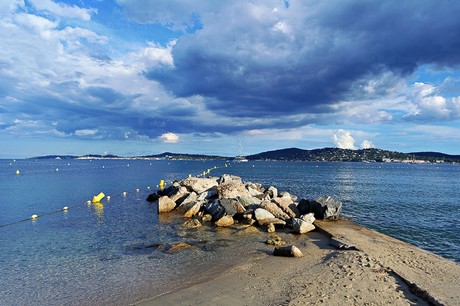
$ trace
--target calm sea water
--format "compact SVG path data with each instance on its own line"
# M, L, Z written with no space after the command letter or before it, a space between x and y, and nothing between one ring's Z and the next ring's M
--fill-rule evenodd
M360 223L460 263L460 189L460 165L425 165L342 163L248 162L224 167L224 162L179 161L51 160L0 160L0 305L101 305L126 305L187 285L188 281L204 278L244 259L238 256L242 250L250 254L258 251L249 240L261 238L235 238L231 230L223 229L188 231L180 229L181 219L174 216L157 215L155 206L145 201L146 196L155 190L160 178L168 182L198 174L209 168L219 167L211 173L216 176L225 173L239 175L245 180L271 185L304 198L314 198L320 195L332 195L344 203L343 214ZM166 250L174 243L185 241L196 245L192 250L169 254ZM112 198L98 205L85 203L101 191ZM41 216L36 220L20 221L34 214ZM61 211L64 206L69 206L68 212Z

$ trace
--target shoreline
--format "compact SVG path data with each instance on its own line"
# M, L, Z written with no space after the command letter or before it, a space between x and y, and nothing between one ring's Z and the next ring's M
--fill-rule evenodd
M305 256L301 258L291 258L271 256L272 246L260 247L257 254L243 263L226 270L220 275L176 291L165 293L146 301L134 304L143 306L164 305L319 305L351 305L355 304L384 305L390 303L398 305L458 305L460 301L460 285L457 280L460 273L460 265L452 261L353 222L347 219L342 218L336 221L316 221L317 230L303 235L296 235L286 232L276 232L301 249ZM337 241L357 247L349 249L340 249Z

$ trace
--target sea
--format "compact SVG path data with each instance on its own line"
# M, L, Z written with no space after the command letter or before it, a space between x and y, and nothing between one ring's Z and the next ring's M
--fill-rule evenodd
M243 253L257 256L260 237L238 237L233 230L204 227L191 232L180 225L184 220L176 214L158 215L155 204L145 201L146 197L157 190L160 179L168 184L187 177L201 175L209 170L212 176L231 174L241 176L243 180L274 187L306 199L313 199L322 195L329 195L343 202L342 215L358 223L407 242L456 262L460 264L460 164L432 164L252 161L245 163L233 163L225 161L145 160L45 160L26 159L22 160L0 160L0 305L132 305L169 291L185 287L192 283L218 275L222 270L245 260ZM195 246L188 250L177 251L173 246L184 242ZM102 192L105 196L100 203L91 203L92 198ZM32 220L32 214L39 217Z

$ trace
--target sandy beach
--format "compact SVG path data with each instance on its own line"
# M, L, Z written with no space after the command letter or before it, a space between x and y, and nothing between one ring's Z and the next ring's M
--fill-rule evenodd
M176 291L167 293L139 304L144 306L155 305L460 305L460 283L458 279L460 272L460 266L456 263L406 243L361 226L345 219L334 221L316 221L317 230L308 234L296 235L281 231L276 232L286 242L297 246L305 256L300 258L277 257L272 255L274 247L264 244L262 237L269 237L269 233L257 232L261 237L261 242L257 252L251 253L247 262L226 271L216 278ZM352 247L348 249L340 248L346 245Z

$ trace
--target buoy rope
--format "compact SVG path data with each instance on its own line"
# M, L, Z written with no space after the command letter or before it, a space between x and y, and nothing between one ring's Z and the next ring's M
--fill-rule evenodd
M50 212L41 214L40 216L32 215L31 217L17 221L12 222L0 225L0 228L10 226L31 220L35 221L39 218L63 212L66 213L70 210L86 205L94 204L89 200L84 203L71 206L66 206L66 209L64 208ZM224 166L220 167L215 166L204 171L196 175L196 177L204 177L209 174L214 170L227 167L230 165L226 164ZM115 196L108 195L107 197L111 197L109 201L114 198L119 198L117 197L125 198L127 194L126 192L117 193ZM166 184L162 186L156 185L157 188L165 188ZM137 193L142 189L136 188L134 193ZM149 186L145 189L151 191L151 187ZM31 173L30 171L25 173ZM99 168L101 167L96 167Z

